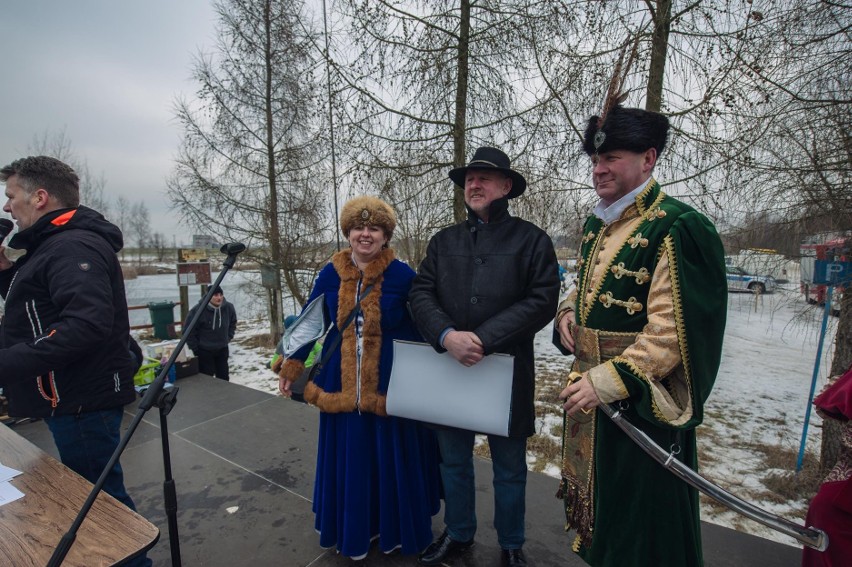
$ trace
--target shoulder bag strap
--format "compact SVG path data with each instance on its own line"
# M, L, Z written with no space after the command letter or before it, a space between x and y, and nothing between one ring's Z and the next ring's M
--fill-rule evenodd
M330 357L338 348L342 339L344 331L352 322L360 310L360 302L372 291L373 283L363 289L364 290L353 309L339 328L339 333L333 342L323 356L321 360L312 366L309 373L308 380L312 381L317 372L326 364Z

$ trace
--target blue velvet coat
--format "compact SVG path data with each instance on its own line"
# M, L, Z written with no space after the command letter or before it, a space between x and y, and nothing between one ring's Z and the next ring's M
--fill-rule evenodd
M399 546L404 554L419 553L432 542L431 517L440 510L439 491L438 451L433 432L414 421L385 415L385 400L392 364L394 339L419 340L406 306L408 291L415 272L395 258L392 250L386 249L361 273L352 261L350 249L338 252L318 276L310 300L322 295L333 326L324 343L324 351L332 349L338 335L337 325L342 323L355 306L357 296L367 284L374 286L361 303L363 318L355 321L344 330L342 342L305 390L305 400L320 408L320 427L313 507L322 547L336 546L341 554L354 558L368 552L371 538L378 535L380 548L387 553ZM297 360L288 360L282 371L283 377L295 376L301 369ZM356 330L361 334L361 353L358 357ZM303 348L294 358L305 357L311 348Z

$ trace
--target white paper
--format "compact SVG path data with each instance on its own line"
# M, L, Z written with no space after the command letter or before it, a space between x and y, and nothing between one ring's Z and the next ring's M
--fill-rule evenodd
M178 282L179 286L185 286L192 285L196 283L196 274L191 272L190 273L178 274Z
M8 482L2 482L0 485L0 506L7 504L23 497L25 495Z
M392 415L484 433L508 436L513 370L513 356L502 354L489 355L473 366L466 367L459 363L448 353L438 353L428 344L394 340L393 366L387 394L387 413Z
M0 482L6 482L19 475L22 474L21 471L16 470L1 464L0 465Z

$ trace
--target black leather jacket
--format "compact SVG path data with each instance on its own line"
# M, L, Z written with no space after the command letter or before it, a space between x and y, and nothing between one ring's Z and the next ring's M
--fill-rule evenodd
M552 320L556 309L560 287L556 257L552 241L545 232L532 223L510 215L506 198L492 202L488 223L481 223L470 210L468 220L442 230L432 238L411 289L409 297L416 324L426 340L439 352L445 351L439 344L441 333L449 327L475 333L483 343L486 354L505 353L515 356L510 431L511 437L525 437L534 434L534 400L535 382L533 341L535 334Z

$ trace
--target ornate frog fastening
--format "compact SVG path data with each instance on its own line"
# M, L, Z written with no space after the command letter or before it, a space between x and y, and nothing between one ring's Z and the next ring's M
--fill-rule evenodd
M620 279L624 276L635 277L637 285L640 285L648 282L652 278L649 272L644 266L637 271L633 271L626 269L623 262L619 262L618 265L611 266L611 271L616 279Z
M595 238L596 234L592 231L590 231L582 238L583 243L587 243Z
M637 301L635 297L631 297L626 301L615 299L612 294L612 292L607 292L599 296L599 300L607 309L613 305L624 307L629 315L632 315L642 310L643 304Z
M633 250L638 247L636 246L641 246L643 249L649 245L649 241L647 238L643 238L641 232L638 232L635 237L630 237L627 242Z
M652 209L645 213L644 218L650 222L658 218L664 218L667 213L658 206Z

